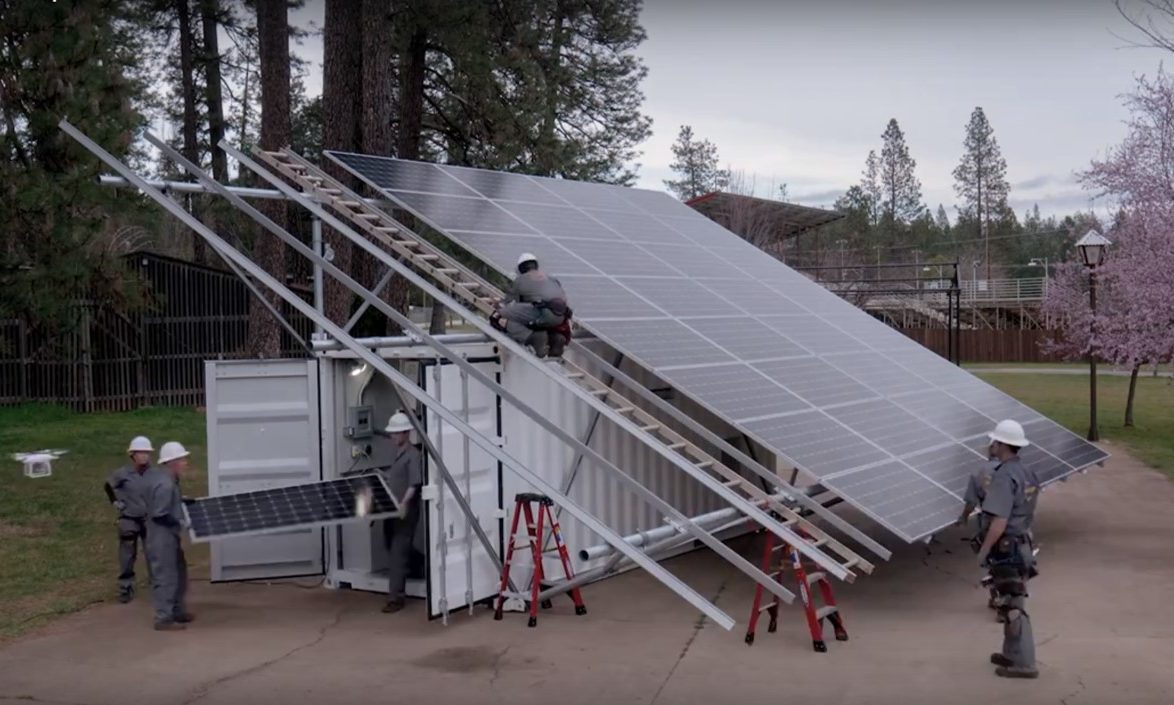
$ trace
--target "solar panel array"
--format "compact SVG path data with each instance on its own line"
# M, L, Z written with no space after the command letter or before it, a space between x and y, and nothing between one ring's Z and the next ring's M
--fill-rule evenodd
M303 485L273 488L236 494L202 498L189 502L186 507L193 539L199 541L235 536L258 534L280 530L342 522L359 519L371 519L394 514L398 508L383 482L374 474ZM367 501L360 504L359 495L366 495Z
M1019 420L1034 443L1023 456L1047 484L1106 458L1107 454L884 324L666 194L651 191L327 151L328 157L503 273L512 276L519 252L535 252L544 270L561 279L578 321L587 329L807 473L908 542L923 538L949 525L958 516L967 477L985 459L986 433L1003 417Z

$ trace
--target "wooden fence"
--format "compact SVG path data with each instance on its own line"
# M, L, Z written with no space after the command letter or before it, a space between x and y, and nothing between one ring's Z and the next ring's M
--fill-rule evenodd
M1060 358L1043 353L1040 344L1054 332L1040 329L975 329L958 331L961 362L988 363L1046 362L1059 362ZM904 334L945 357L948 349L948 330L928 328L908 328L899 330Z
M0 320L0 406L32 401L64 404L80 411L125 410L147 405L202 405L204 401L204 360L244 358L250 294L244 284L231 273L152 254L134 254L128 259L147 284L152 303L148 310L128 315L86 302L77 304L77 325L66 334L52 336L20 319ZM312 322L283 305L283 314L308 341ZM303 356L307 352L283 328L282 349L285 356Z

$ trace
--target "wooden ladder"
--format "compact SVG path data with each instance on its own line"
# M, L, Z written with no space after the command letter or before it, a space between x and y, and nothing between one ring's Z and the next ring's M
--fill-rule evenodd
M433 280L451 295L463 301L488 318L494 312L496 303L503 295L499 289L448 254L412 231L320 169L288 149L277 152L256 149L253 155L300 188L309 196L352 223L356 228ZM778 514L782 525L797 533L811 549L817 550L844 570L846 582L854 582L857 571L866 574L873 573L874 565L804 517L796 510L775 499L758 485L715 458L579 365L564 356L562 363L566 376L617 413L628 417L669 450L720 479L723 485L739 492L762 508L768 508Z

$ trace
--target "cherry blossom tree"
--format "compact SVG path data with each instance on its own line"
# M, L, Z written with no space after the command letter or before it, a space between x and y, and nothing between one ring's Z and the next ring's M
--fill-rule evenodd
M1050 285L1043 306L1044 314L1060 322L1059 338L1048 342L1045 347L1070 359L1092 356L1132 370L1124 424L1131 427L1137 377L1142 365L1174 362L1174 78L1160 71L1155 79L1139 78L1135 92L1124 99L1130 114L1126 139L1079 176L1083 184L1119 202L1122 208L1107 236L1113 241L1104 264L1096 270L1098 302L1095 318L1090 312L1088 302L1089 274L1078 261L1061 265Z

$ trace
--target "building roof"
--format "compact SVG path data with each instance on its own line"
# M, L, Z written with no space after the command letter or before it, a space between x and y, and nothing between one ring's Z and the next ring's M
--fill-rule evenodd
M688 200L686 204L715 221L722 222L729 219L729 214L738 208L752 209L764 209L770 219L778 221L771 225L777 229L777 234L784 238L792 237L812 229L843 218L844 214L834 211L744 195L716 191Z

